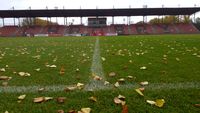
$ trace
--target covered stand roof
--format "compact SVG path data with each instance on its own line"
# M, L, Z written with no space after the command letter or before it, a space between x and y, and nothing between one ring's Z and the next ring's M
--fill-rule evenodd
M14 18L23 17L81 17L100 16L143 16L162 15L190 15L200 11L200 7L189 7L185 8L134 8L116 9L59 9L33 10L0 10L0 18L11 18L16 17Z

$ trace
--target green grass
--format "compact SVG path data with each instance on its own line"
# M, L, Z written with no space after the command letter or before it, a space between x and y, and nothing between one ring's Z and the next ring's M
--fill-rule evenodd
M66 112L72 109L79 110L84 107L88 107L92 108L92 113L121 113L122 109L121 105L116 105L113 101L114 97L116 97L120 94L125 96L126 103L130 113L146 112L149 113L196 113L200 112L200 108L194 107L193 104L200 104L200 89L195 87L187 88L171 88L167 86L160 89L156 84L160 85L165 84L194 83L200 84L200 58L197 56L200 55L200 35L154 35L144 36L129 36L107 37L99 37L100 49L101 57L107 58L102 64L106 80L113 84L120 78L124 78L127 80L124 85L128 84L132 84L138 87L138 83L142 81L148 81L149 83L144 92L144 97L139 96L135 91L134 88L113 88L105 90L89 91L80 90L69 92L34 92L10 93L0 92L0 113L4 113L6 110L10 113L56 113L58 109L62 109ZM46 38L0 38L0 68L5 68L6 72L0 72L0 75L12 76L12 78L8 83L9 86L35 86L40 85L44 86L59 85L69 85L81 82L85 84L89 83L91 72L91 67L96 38L94 37L86 37L82 38L78 37ZM59 97L67 97L65 104L58 104L55 99L50 101L38 104L33 103L33 98L42 96ZM162 108L150 105L145 102L147 100L165 99L166 103ZM17 74L12 73L21 71L28 72L32 75L29 77L22 77ZM20 103L17 102L17 97L25 93L28 96ZM97 97L97 102L92 102L87 99L91 96ZM61 67L65 67L65 74L60 76L59 72ZM55 68L49 68L45 66L46 63L58 66ZM115 72L118 74L114 77L110 77L107 75L111 72ZM130 75L136 78L129 81L125 78ZM164 63L163 55L167 55L167 59ZM142 65L148 68L145 70L141 70ZM38 59L32 57L38 55L42 56ZM35 71L36 68L41 68L39 72ZM76 72L76 68L80 69L80 72ZM178 57L181 61L176 61ZM118 54L120 50L122 54ZM132 63L128 62L132 59ZM153 88L154 84L156 88Z

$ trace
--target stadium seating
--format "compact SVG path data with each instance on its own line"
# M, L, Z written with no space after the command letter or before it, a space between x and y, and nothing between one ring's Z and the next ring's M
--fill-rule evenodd
M133 24L129 25L121 24L114 25L112 24L107 26L97 27L92 27L81 25L72 25L68 26L60 25L37 26L24 27L12 26L5 26L0 28L0 36L6 37L21 36L69 36L73 35L77 36L86 35L94 36L113 35L117 34L120 35L126 35L145 34L176 34L181 33L179 34L185 33L189 33L187 34L194 33L199 33L199 30L192 24L180 23L176 23L178 24Z

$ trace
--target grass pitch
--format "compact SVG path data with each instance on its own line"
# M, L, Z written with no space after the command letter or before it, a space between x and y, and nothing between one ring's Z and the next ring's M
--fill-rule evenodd
M199 112L200 108L194 106L194 104L200 104L200 67L200 35L166 35L160 36L128 36L110 37L73 37L51 38L0 38L0 69L5 68L5 71L0 72L0 76L8 76L13 78L7 82L9 85L0 87L0 112L4 113L6 110L10 113L23 113L27 112L32 113L42 113L46 112L51 113L55 113L61 109L67 112L72 109L77 110L77 111L85 107L89 107L92 109L92 113L122 113L122 106L114 103L113 99L120 94L125 96L126 105L128 106L128 113L147 112L162 112L167 113L171 112L176 113L184 112L189 113ZM64 91L63 86L58 91L60 85L71 85L79 82L87 85L93 80L91 76L93 64L100 66L95 68L102 68L102 72L105 80L110 82L111 86L91 91L85 90L85 89L67 92ZM17 92L7 91L20 87L34 87L32 86L43 87L50 87L59 86L54 89L42 92L38 92L37 90L31 92L24 90ZM157 99L164 99L166 102L162 108L147 104L145 100L155 100ZM149 85L145 86L144 97L139 95L135 92L135 88L142 87L138 84L143 81L148 81ZM39 103L33 103L33 98L39 97L41 96L54 97L55 99L47 102ZM66 102L62 104L56 103L56 97L66 97ZM120 83L120 87L116 88L112 86L121 78L125 79L125 83ZM26 94L26 98L22 102L18 103L18 96L23 94ZM28 72L31 76L27 77L23 77L18 74L20 72ZM88 98L92 96L97 97L97 102L91 102ZM113 77L108 76L110 72L115 72L117 76ZM94 61L94 54L101 55ZM100 40L98 46L95 46L97 38ZM128 79L127 76L132 76L134 79ZM63 70L63 74L59 74L61 70ZM0 83L4 83L6 81L1 80ZM147 67L144 70L140 67ZM51 68L52 64L56 66ZM98 61L97 64L93 62Z

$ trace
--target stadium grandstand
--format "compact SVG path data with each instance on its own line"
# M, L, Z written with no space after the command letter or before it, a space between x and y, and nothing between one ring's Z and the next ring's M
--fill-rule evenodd
M0 36L5 37L11 37L32 36L105 36L128 35L151 34L194 34L199 33L199 27L193 24L191 20L191 15L195 14L195 13L200 11L200 7L186 7L182 8L135 8L113 9L67 9L41 10L0 10L0 17L2 20L2 25L3 25L0 29ZM128 19L131 16L143 16L143 21L133 24L129 21L125 24L114 24L115 18L117 16L127 16ZM70 24L71 25L63 24L65 25L60 25L51 21L51 17L63 17L66 24L67 18L72 17L80 17L80 24L76 25ZM13 18L14 25L5 25L4 20L8 18ZM155 18L148 22L145 20L149 16L162 16L162 18ZM87 21L87 25L82 24L82 17L88 17ZM107 22L107 17L112 17L112 24L108 25ZM48 18L46 21L40 22L41 21L38 17ZM171 21L167 22L167 18L172 18ZM18 18L18 24L16 24L15 19ZM19 21L23 18L22 22Z

